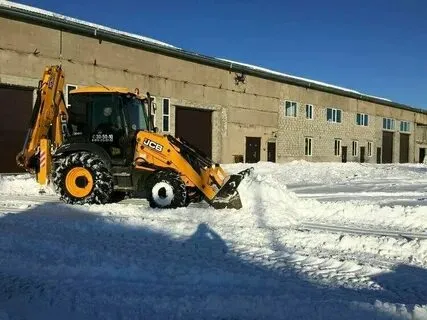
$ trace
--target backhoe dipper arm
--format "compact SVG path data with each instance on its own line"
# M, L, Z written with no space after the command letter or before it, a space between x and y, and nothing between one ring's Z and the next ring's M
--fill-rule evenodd
M68 118L68 113L65 105L63 93L64 83L64 74L61 66L49 66L45 68L44 73L37 90L37 99L34 106L29 126L22 151L18 154L16 158L18 166L23 167L26 171L39 174L43 170L44 179L40 183L44 184L47 175L50 169L50 145L56 148L62 144L64 135L68 132L67 124Z

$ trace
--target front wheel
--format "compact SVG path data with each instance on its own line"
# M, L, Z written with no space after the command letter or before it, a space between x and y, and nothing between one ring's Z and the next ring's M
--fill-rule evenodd
M173 208L182 207L187 205L187 197L186 186L178 174L172 171L159 171L155 173L148 179L146 187L147 199L149 203L151 208Z
M97 155L87 152L82 151L67 155L67 156L56 161L56 167L52 175L54 185L62 200L67 203L74 204L104 204L110 201L113 191L113 179L111 174L106 167L104 163Z

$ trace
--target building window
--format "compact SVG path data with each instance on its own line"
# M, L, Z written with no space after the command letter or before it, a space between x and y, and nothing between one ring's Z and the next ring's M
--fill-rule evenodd
M394 119L388 118L383 118L383 129L388 130L394 130Z
M285 101L285 116L290 117L296 117L297 115L297 103L292 101Z
M168 132L170 129L170 101L168 98L164 98L163 101L163 109L162 107L163 115L163 127L162 131L164 132Z
M65 93L64 97L65 103L67 108L69 108L70 104L69 103L69 93L73 90L78 88L78 86L77 85L67 84L66 83L65 89Z
M313 119L313 105L309 104L306 104L306 118L309 119Z
M337 123L341 123L341 115L342 111L339 109L331 108L327 108L327 121L330 122Z
M403 132L410 132L410 123L407 121L401 121L400 124L400 131Z
M335 139L334 150L334 155L337 156L341 156L341 139Z
M356 124L360 126L368 126L368 115L366 114L357 113L356 118Z
M372 142L368 142L368 147L367 145L368 153L368 157L372 157L373 145L373 143Z
M305 156L312 156L312 138L310 138L306 137L305 140Z
M353 141L352 144L352 156L357 156L358 154L358 141Z

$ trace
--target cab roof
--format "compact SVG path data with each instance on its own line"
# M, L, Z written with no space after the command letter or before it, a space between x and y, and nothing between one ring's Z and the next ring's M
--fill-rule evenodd
M84 87L79 87L70 91L69 93L71 94L88 93L115 93L132 94L134 95L135 93L130 91L128 88L122 87L115 87L109 86L111 87L105 86L86 86Z

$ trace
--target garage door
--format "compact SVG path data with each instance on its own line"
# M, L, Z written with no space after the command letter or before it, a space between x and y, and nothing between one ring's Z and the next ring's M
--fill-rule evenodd
M32 109L33 93L32 89L16 87L0 86L0 148L1 154L0 161L0 172L4 173L19 172L24 171L17 167L15 158L16 158L17 153L21 151L25 138Z
M400 163L408 163L409 161L409 134L405 134L401 133L400 136Z
M382 146L382 162L385 163L392 163L393 153L393 132L383 131Z
M198 109L180 107L176 107L175 137L181 137L199 149L209 157L212 157L212 112Z

